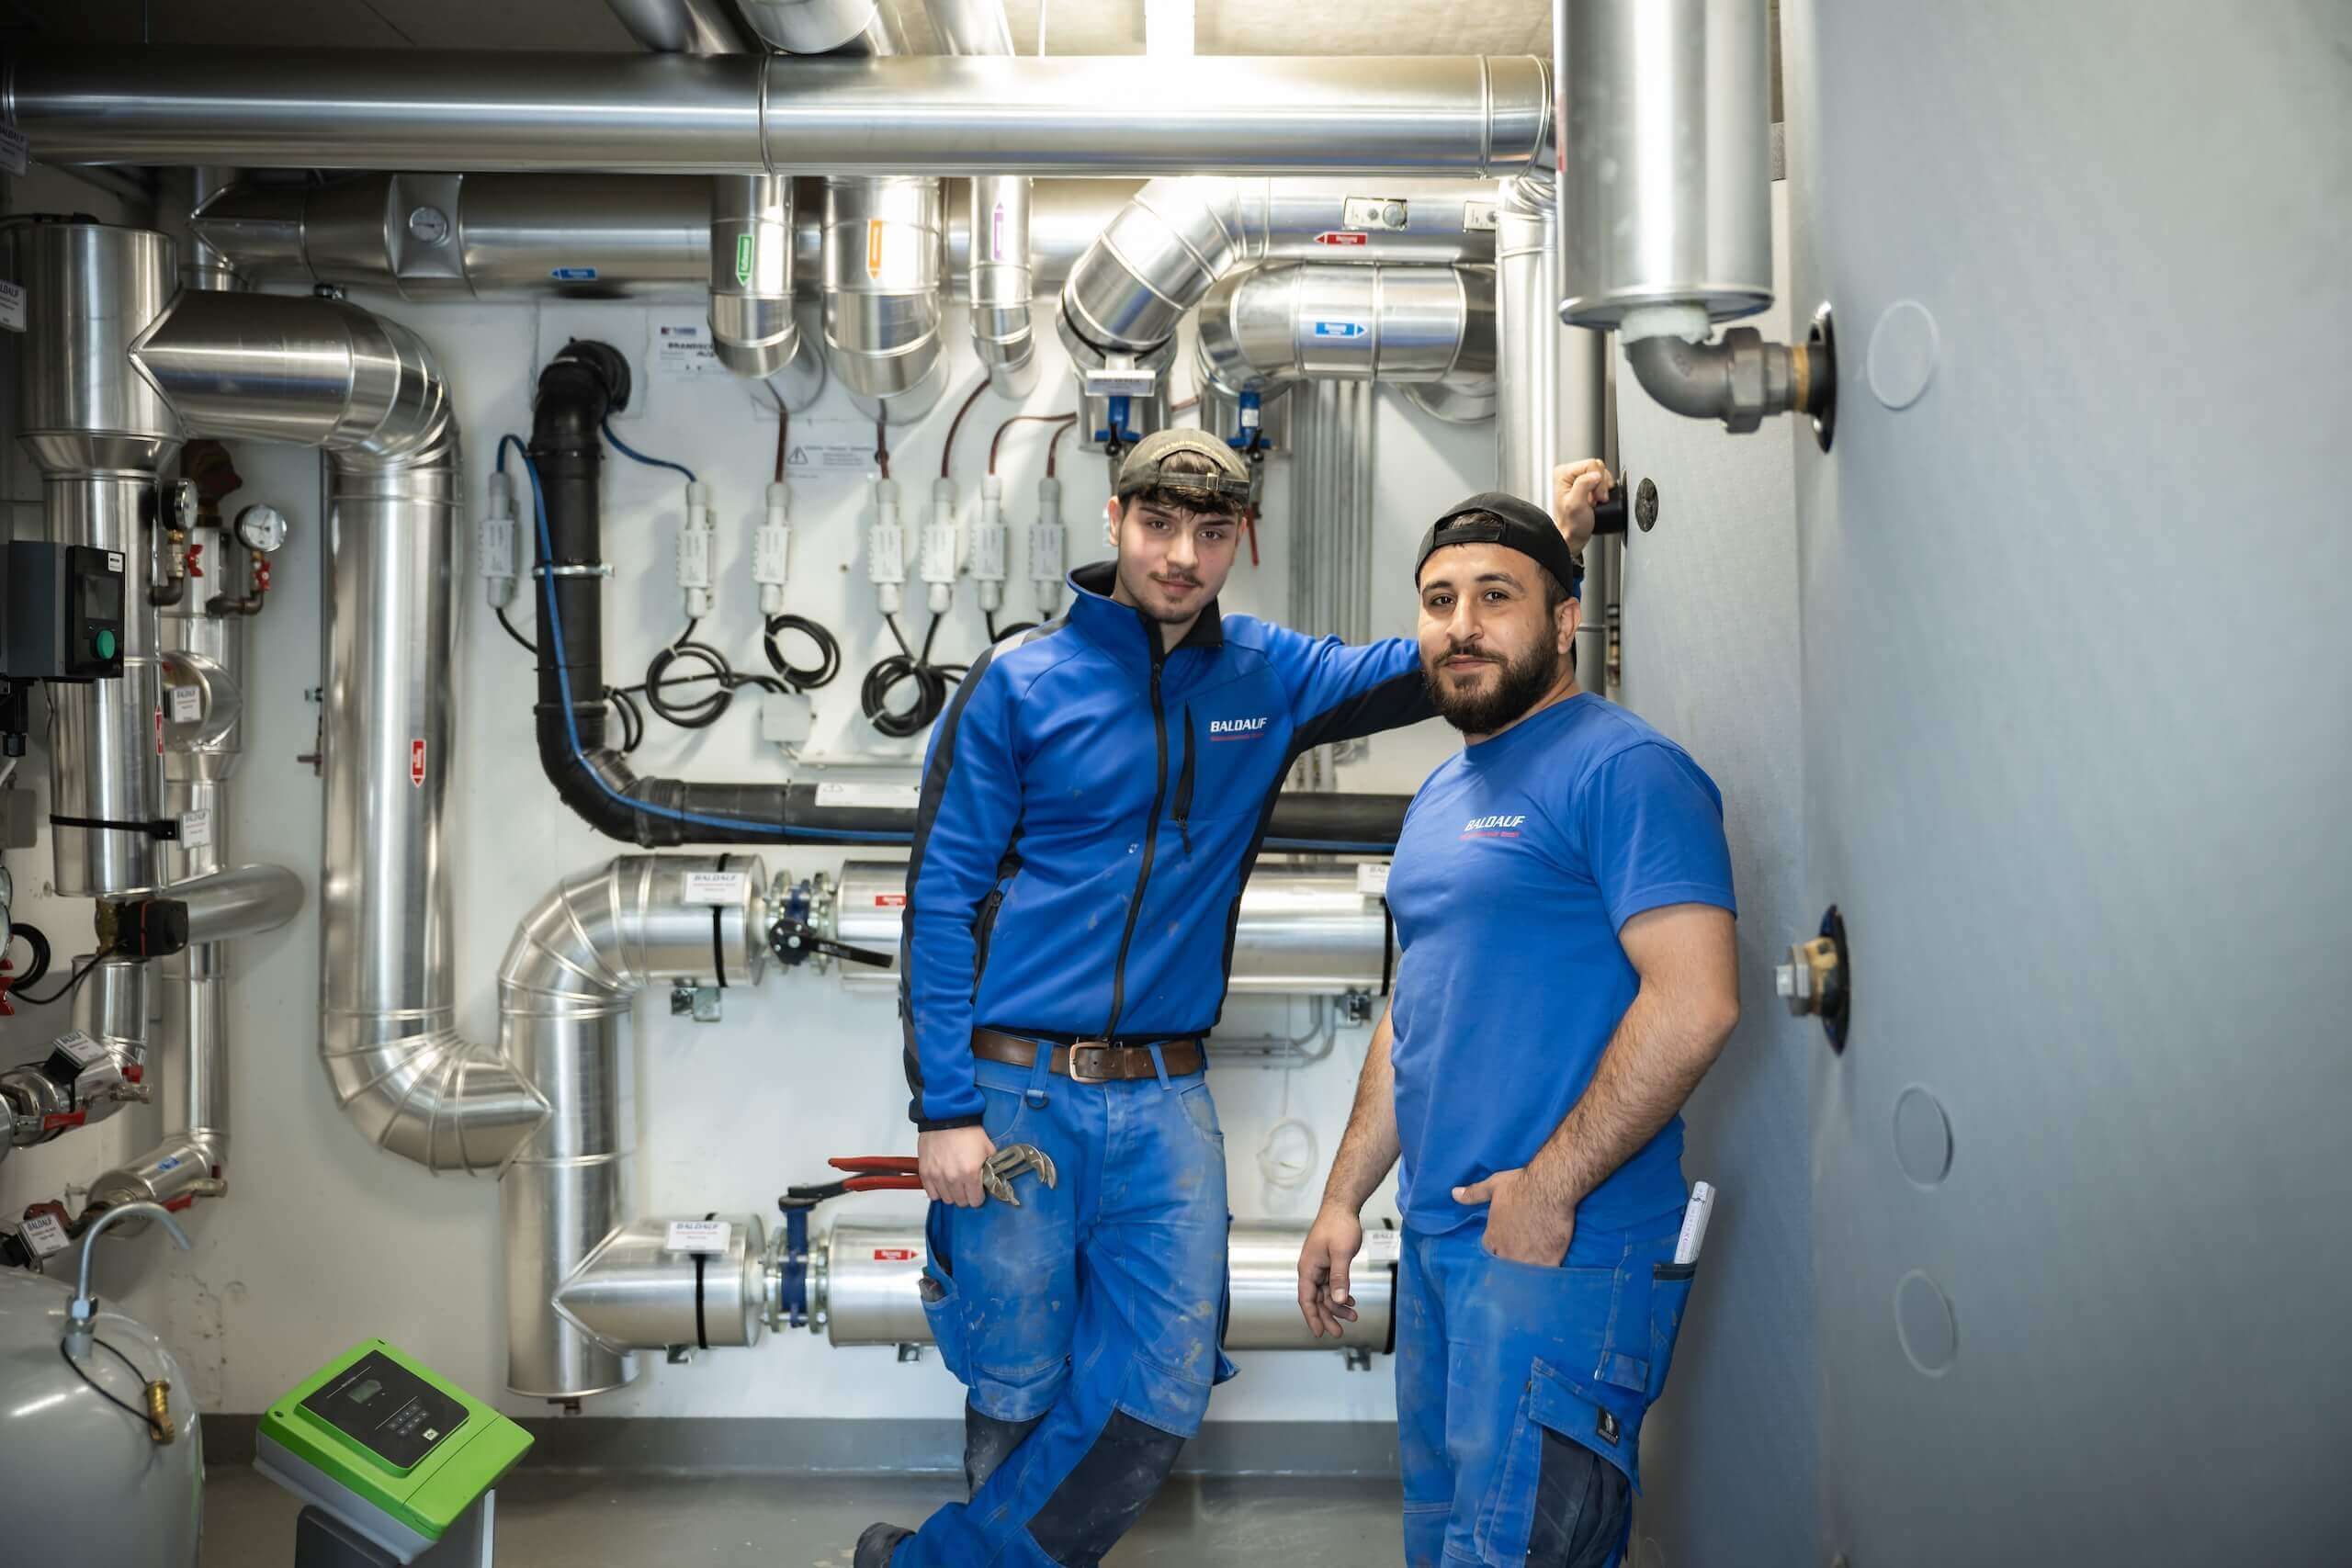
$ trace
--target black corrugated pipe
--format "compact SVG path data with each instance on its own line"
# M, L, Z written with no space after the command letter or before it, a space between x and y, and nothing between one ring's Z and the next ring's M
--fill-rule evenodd
M630 389L627 360L607 344L574 339L545 367L539 378L528 451L545 501L546 539L533 529L542 632L537 640L537 736L543 767L561 799L600 833L644 847L722 843L908 844L917 814L910 808L820 807L815 784L703 783L637 776L620 753L607 746L602 647L601 427L608 414L627 409ZM1264 848L1273 852L1385 853L1394 850L1408 796L1285 793L1276 802ZM560 639L546 627L550 603L563 632ZM567 683L573 698L567 726L564 697Z

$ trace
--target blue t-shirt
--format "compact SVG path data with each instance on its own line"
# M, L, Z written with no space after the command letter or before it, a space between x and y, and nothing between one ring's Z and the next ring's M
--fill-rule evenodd
M1689 902L1736 908L1718 789L1688 754L1636 716L1592 694L1578 694L1451 758L1430 774L1410 806L1386 887L1402 950L1394 987L1395 1103L1401 1140L1400 1207L1408 1226L1429 1234L1454 1230L1484 1212L1454 1202L1452 1188L1530 1161L1582 1095L1639 982L1616 934L1630 918L1655 908ZM1668 1213L1685 1202L1679 1115L1578 1205L1578 1224L1617 1229Z

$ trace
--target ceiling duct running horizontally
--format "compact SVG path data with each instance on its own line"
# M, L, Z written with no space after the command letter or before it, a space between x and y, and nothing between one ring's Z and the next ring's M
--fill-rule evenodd
M1374 380L1399 385L1444 417L1462 421L1492 414L1496 397L1495 277L1485 266L1350 265L1279 263L1227 276L1212 288L1199 308L1197 347L1201 383L1229 400L1253 390L1270 400L1305 378Z

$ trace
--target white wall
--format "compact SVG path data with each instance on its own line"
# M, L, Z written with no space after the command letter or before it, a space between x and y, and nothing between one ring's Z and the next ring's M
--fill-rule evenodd
M126 1304L174 1342L208 1408L254 1412L326 1357L364 1336L384 1335L478 1392L503 1385L496 1201L491 1181L430 1174L369 1147L334 1107L316 1057L316 909L284 930L241 944L234 953L232 1193L188 1216L196 1251L163 1258L156 1240L107 1263ZM886 992L847 993L837 980L771 975L758 991L729 994L724 1022L699 1026L669 1017L665 996L640 1001L636 1030L643 1213L773 1214L784 1185L821 1177L828 1155L911 1150L893 1001ZM457 391L477 504L500 433L528 434L528 396L541 365L570 335L596 335L630 353L641 375L623 439L694 467L715 489L726 573L721 609L700 632L746 669L762 669L749 556L776 432L738 382L645 379L644 348L662 320L699 321L699 311L610 305L390 306L438 349ZM493 624L467 560L458 660L461 715L449 818L460 1025L477 1039L495 1034L494 969L519 917L561 876L619 852L560 807L539 772L530 721L533 666ZM254 631L247 753L227 812L233 860L280 859L317 889L322 786L293 757L312 748L319 660L319 459L308 452L245 446L235 451L246 485L231 504L269 499L296 523L268 611ZM952 1416L961 1393L934 1360L899 1368L888 1349L836 1350L797 1333L672 1369L654 1355L634 1388L591 1402L593 1415ZM918 745L881 741L857 715L857 676L888 647L863 575L864 483L854 475L796 482L792 606L842 634L847 669L818 699L820 743L919 757ZM1492 424L1448 428L1385 394L1378 434L1382 566L1375 575L1374 626L1410 629L1409 547L1431 516L1492 479ZM606 465L607 678L625 684L683 624L670 558L683 500L677 477L615 459ZM1294 1079L1250 1066L1216 1070L1238 1214L1306 1217L1320 1187L1269 1192L1254 1155L1283 1101L1316 1126L1325 1159L1336 1144L1368 1030ZM1394 1412L1387 1367L1350 1374L1335 1354L1259 1355L1216 1399L1213 1419L1389 1419ZM137 1111L0 1165L0 1213L84 1182L153 1137L155 1112ZM783 759L760 742L749 697L713 729L689 735L654 721L639 769L714 779L780 779ZM911 519L926 508L948 419L974 377L957 313L952 397L916 432L892 432L893 463ZM1275 461L1258 568L1237 569L1226 607L1279 616L1284 606L1288 462ZM1043 425L1007 435L1004 466L1017 558L1007 617L1034 613L1021 547L1044 457ZM1345 787L1408 793L1453 744L1450 730L1384 739ZM1073 561L1100 554L1106 469L1063 445ZM11 856L26 913L57 934L87 920L87 908L41 901L47 847ZM957 477L976 488L995 424L1013 411L991 396L976 407L959 440ZM865 436L837 387L793 426L796 438ZM1306 1005L1238 1001L1227 1017L1235 1033L1303 1027ZM985 640L967 591L939 637L942 658L967 659ZM921 1201L890 1195L829 1204L826 1220L916 1215ZM1070 387L1049 330L1035 412L1069 407ZM797 851L767 855L798 874L831 867L840 857ZM526 590L514 611L526 634L535 621Z

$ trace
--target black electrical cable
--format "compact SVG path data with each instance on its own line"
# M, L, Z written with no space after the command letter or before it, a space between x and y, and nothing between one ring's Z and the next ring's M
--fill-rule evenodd
M658 653L649 665L644 682L623 691L631 695L641 694L653 712L677 727L696 729L709 727L727 712L738 689L747 685L780 694L790 689L772 677L740 674L718 650L692 637L699 620L690 620L680 637ZM701 697L680 704L661 695L663 687L716 681L718 688ZM673 665L689 660L705 667L702 674L670 675Z
M22 990L14 991L15 998L35 1006L47 1005L71 997L95 969L103 953L92 953L77 963L69 977L58 989L44 997L34 996Z
M536 657L537 650L537 644L526 637L512 624L503 606L493 606L493 612L497 621L507 636L524 649Z
M137 1420L153 1435L156 1429L147 1412L126 1403L113 1394L92 1378L81 1363L74 1360L64 1342L61 1340L58 1347L61 1357L91 1389ZM94 1339L94 1343L105 1345L122 1359L144 1387L146 1380L120 1351L106 1342Z
M824 626L806 617L786 614L770 617L765 623L763 643L765 657L773 671L793 690L805 692L822 687L837 677L842 666L842 651L837 638ZM778 635L786 632L797 632L809 639L817 648L820 660L812 666L796 666L785 659L777 641Z
M881 660L867 671L861 687L861 705L865 716L878 732L895 739L911 738L935 720L945 708L949 685L962 678L968 667L935 665L930 662L931 651L941 620L934 615L919 654L910 649L894 615L885 615L886 622L900 651ZM913 705L903 712L891 710L888 700L899 686L911 682L916 693Z
M1034 622L1015 622L1000 629L996 622L994 612L985 612L984 618L989 637L992 644L1035 628L1041 623Z
M9 976L11 988L19 989L24 987L38 984L49 972L52 960L52 948L44 932L38 927L27 922L18 921L11 928L11 937L22 937L30 951L32 960L22 973Z

